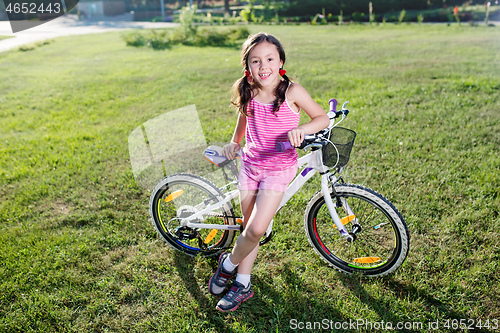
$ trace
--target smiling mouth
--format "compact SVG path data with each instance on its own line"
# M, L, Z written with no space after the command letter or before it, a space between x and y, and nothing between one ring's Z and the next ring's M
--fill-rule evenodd
M266 73L264 74L259 74L260 77L263 78L269 77L271 74L272 73Z

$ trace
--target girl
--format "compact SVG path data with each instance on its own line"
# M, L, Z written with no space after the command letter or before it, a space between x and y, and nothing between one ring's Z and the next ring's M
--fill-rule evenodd
M259 241L264 234L280 203L288 184L297 173L297 153L294 148L278 154L275 143L289 140L294 147L300 146L306 134L312 134L329 126L329 119L327 115L302 86L289 80L284 71L285 53L281 44L275 37L265 33L260 33L249 37L243 45L242 54L242 63L245 75L234 84L235 98L234 103L240 112L231 142L223 147L223 155L230 159L234 158L245 135L246 143L243 152L240 174L238 178L244 230L238 238L231 254L221 253L218 268L209 281L209 291L214 295L221 295L225 290L230 279L237 273L228 292L217 304L217 309L223 312L236 310L242 302L253 296L250 280L251 270L259 249ZM312 119L307 123L299 127L300 112L302 108Z

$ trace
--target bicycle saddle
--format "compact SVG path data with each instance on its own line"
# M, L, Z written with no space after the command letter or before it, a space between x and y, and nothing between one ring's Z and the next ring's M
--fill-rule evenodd
M222 163L228 160L227 159L226 157L222 155L222 147L218 146L213 146L213 145L208 147L204 150L203 155L207 160L214 164L218 166ZM242 153L241 149L240 151L236 152L236 158L240 158L242 154Z

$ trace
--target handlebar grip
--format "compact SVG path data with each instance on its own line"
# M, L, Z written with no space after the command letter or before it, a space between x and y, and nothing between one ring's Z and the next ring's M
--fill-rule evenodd
M336 99L330 99L329 104L330 108L330 112L334 112L336 111L337 103L338 103Z
M308 143L309 142L305 140L304 139L299 147L293 147L289 141L283 142L279 142L276 144L276 148L278 152L282 152L288 149L296 148L301 149L303 149Z
M289 149L294 148L289 141L285 141L287 142L278 142L276 145L276 149L278 152L282 152Z

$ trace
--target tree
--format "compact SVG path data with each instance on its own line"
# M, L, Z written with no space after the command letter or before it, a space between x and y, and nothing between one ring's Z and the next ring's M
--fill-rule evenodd
M230 9L229 4L229 0L224 0L224 8L225 12L229 13Z

